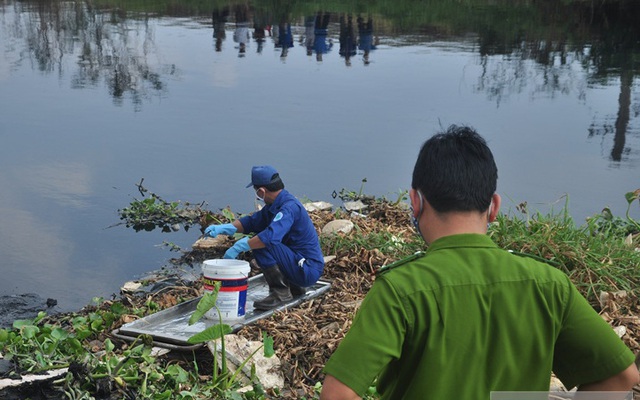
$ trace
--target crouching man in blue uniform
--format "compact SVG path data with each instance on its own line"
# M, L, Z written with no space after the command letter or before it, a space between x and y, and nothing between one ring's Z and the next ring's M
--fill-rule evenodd
M284 184L275 168L269 165L252 167L251 180L247 188L253 186L257 197L266 204L261 210L227 224L209 226L205 231L205 235L215 237L220 234L232 235L237 232L242 233L256 233L252 238L246 237L239 240L225 252L224 258L236 258L240 253L252 250L256 264L260 267L269 286L269 295L265 298L254 302L254 308L262 310L272 309L290 300L295 296L303 295L306 287L312 286L320 277L324 268L324 261L316 230L306 210L297 198L284 189Z

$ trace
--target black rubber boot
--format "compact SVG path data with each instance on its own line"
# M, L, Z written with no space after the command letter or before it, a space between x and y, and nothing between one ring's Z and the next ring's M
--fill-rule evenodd
M293 297L297 297L302 296L306 294L306 288L296 285L292 283L289 283L290 290Z
M267 310L272 309L284 303L293 299L293 297L289 286L285 278L277 265L273 267L263 269L263 275L269 287L269 295L266 297L253 303L253 308L260 310Z

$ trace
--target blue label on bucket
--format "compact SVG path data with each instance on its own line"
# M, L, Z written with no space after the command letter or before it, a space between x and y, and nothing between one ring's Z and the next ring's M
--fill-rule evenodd
M245 290L239 293L238 309L237 310L238 316L240 317L245 315L246 301L246 299L247 291Z
M224 322L232 322L245 316L246 310L246 304L248 284L248 278L244 277L236 279L216 279L204 276L203 279L203 286L206 291L213 291L217 281L220 285L216 301L216 305Z
M209 290L212 291L216 282L220 282L221 285L220 290L221 292L232 291L237 291L246 290L248 286L248 278L232 279L216 279L207 277L203 277L203 283L205 290Z
M224 290L224 288L240 288L245 287L245 289L248 285L248 281L247 277L242 279L230 279L220 280L221 284L221 290L225 291ZM234 289L237 290L239 289Z

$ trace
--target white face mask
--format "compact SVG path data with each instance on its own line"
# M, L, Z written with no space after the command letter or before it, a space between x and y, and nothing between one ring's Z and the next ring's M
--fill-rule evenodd
M260 188L257 190L256 191L256 199L259 201L264 202L264 194L263 197L259 197L261 196L258 194L261 190L265 190Z
M419 226L419 219L423 211L423 199L422 195L420 191L417 191L420 201L418 212L418 216L416 218L414 215L414 211L412 207L411 208L411 218L415 229L418 234L418 235L422 237L422 233Z
M490 222L493 205L493 200L491 200L487 212L487 230L491 229L490 228L491 223Z

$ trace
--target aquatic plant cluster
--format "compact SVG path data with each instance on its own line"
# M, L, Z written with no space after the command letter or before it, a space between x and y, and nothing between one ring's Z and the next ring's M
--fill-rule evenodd
M174 201L170 202L166 201L154 193L150 192L143 186L144 178L136 185L143 198L140 200L136 199L132 200L128 207L118 210L120 218L123 222L112 226L124 225L138 231L152 231L158 228L165 232L178 231L182 225L186 232L200 217L204 212L203 208L204 202L194 205L187 202Z

